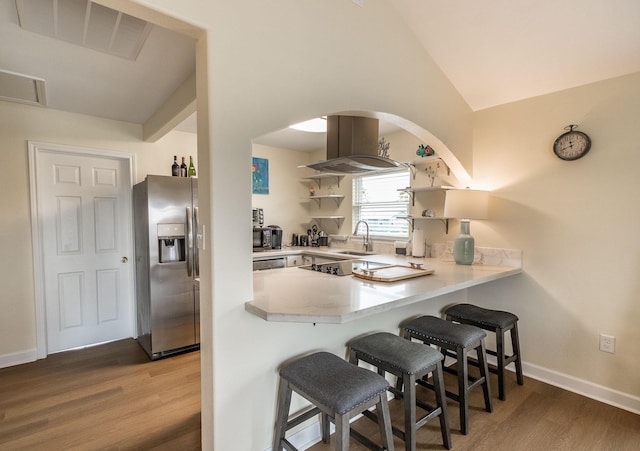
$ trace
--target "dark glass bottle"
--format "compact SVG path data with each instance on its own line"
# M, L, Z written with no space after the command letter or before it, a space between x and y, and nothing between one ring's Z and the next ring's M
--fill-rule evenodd
M177 161L177 156L174 156L174 160L172 165L171 168L171 172L172 176L179 176L180 174L180 168Z
M191 177L195 177L196 175L195 165L194 167L192 156L190 156L190 161L188 171L188 176Z
M187 177L187 170L188 172L187 166L185 162L185 157L182 157L182 162L180 166L180 176L183 177Z

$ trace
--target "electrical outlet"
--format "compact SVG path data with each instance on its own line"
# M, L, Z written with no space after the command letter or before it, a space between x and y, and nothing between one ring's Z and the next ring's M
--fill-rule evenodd
M615 337L613 336L608 335L600 334L600 342L599 347L600 351L608 352L610 353L614 353L615 351Z
M353 3L361 7L364 7L364 0L352 0Z

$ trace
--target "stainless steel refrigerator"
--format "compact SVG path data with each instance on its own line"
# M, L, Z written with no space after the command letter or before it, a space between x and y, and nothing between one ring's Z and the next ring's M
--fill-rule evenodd
M198 222L197 179L176 177L148 175L144 181L135 185L133 189L136 261L136 284L138 341L151 359L199 348L199 276L198 251L196 240Z

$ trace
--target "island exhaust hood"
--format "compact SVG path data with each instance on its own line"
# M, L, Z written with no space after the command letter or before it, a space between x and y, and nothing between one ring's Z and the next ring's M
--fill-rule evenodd
M385 170L400 167L402 164L378 154L378 129L379 123L378 119L364 117L335 115L327 117L327 160L307 165L307 167L323 172L344 173L361 173Z

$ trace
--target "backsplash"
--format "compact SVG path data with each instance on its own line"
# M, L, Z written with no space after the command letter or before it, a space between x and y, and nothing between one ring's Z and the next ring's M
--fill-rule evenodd
M475 251L474 264L481 264L497 266L522 267L522 250L481 247L476 247ZM443 261L453 261L453 253L452 255L453 242L441 243L427 244L426 249L426 257L437 258ZM345 240L331 240L330 247L360 251L364 251L363 236L347 236ZM379 241L371 240L369 252L388 254L395 254L395 244L391 241Z

